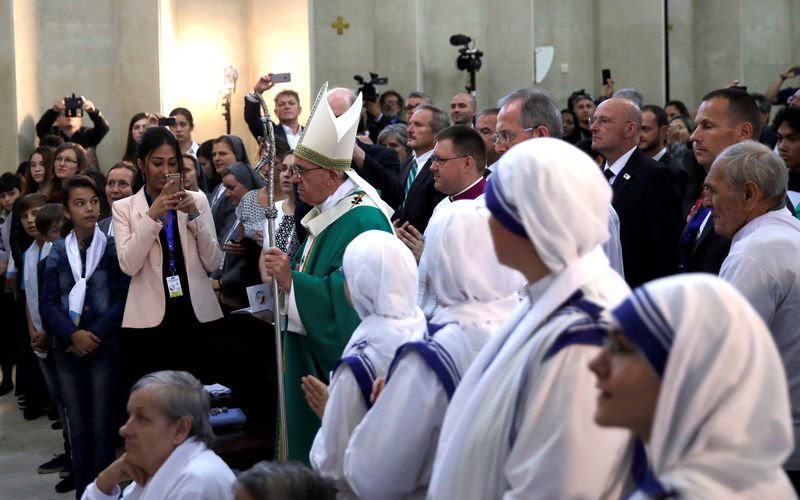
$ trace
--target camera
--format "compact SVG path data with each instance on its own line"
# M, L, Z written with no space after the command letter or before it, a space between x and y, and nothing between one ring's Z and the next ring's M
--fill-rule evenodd
M481 58L484 54L482 51L469 47L470 43L475 43L469 36L461 34L455 34L450 37L450 44L454 46L462 46L459 50L459 55L456 60L456 67L460 70L469 72L469 79L465 90L469 93L474 92L476 88L475 79L475 74L481 67L482 63Z
M161 127L174 127L177 125L177 121L176 117L172 116L174 117L159 117L158 120L158 126Z
M384 77L380 77L377 73L370 72L370 80L366 81L361 75L354 75L354 79L362 86L356 91L362 93L363 100L369 102L377 102L379 94L375 86L378 85L384 85L388 84L388 78Z
M71 97L65 97L64 100L65 106L64 115L67 117L74 117L83 116L83 112L82 108L83 104L83 99L80 97L76 97L74 92Z

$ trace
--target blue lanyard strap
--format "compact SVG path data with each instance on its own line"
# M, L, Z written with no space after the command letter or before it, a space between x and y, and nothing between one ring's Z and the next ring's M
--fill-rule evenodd
M159 219L164 226L168 249L169 269L172 276L176 275L175 252L173 226L173 211L169 210L167 212L167 219L165 223L163 216L159 216ZM153 201L146 187L145 188L145 193L148 204L150 207L152 205Z

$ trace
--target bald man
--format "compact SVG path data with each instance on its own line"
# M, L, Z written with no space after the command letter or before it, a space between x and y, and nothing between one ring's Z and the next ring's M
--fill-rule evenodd
M476 100L471 94L465 93L458 93L452 99L450 105L450 115L453 125L460 125L473 126L475 116L477 111Z
M607 160L603 170L613 189L612 204L619 217L625 278L629 285L634 288L648 281L678 272L679 260L678 241L683 225L681 214L681 203L687 180L686 173L668 168L642 153L637 147L642 121L641 111L634 102L624 98L611 98L600 104L591 120L592 148L605 156Z

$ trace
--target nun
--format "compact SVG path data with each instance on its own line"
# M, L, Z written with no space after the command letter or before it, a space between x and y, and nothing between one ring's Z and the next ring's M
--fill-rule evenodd
M210 273L212 289L227 291L246 299L245 287L260 283L260 273L258 269L258 259L262 248L254 239L244 237L244 227L233 210L226 218L222 226L216 228L222 250L222 260L218 269ZM222 178L222 185L225 189L225 195L235 209L246 193L264 187L265 182L261 175L244 162L235 162L221 172Z
M597 378L595 421L604 426L627 428L640 440L637 444L638 473L645 479L631 498L709 498L788 499L797 497L781 466L794 448L787 384L780 357L767 327L748 301L729 284L711 275L690 274L653 281L639 288L610 314L613 318L606 346L588 365ZM653 467L648 470L644 444Z
M593 161L569 143L546 137L517 144L499 160L496 171L489 179L486 195L491 236L500 263L521 271L528 281L528 296L481 350L455 391L442 425L428 496L435 498L483 499L492 498L619 498L625 487L633 444L628 433L600 428L592 419L594 379L585 367L602 345L601 311L620 302L630 292L626 283L611 267L601 245L608 239L608 206L612 191Z
M450 399L463 374L477 354L494 332L519 303L517 291L524 286L524 278L519 272L499 264L489 235L488 212L481 202L463 200L438 210L431 219L426 231L426 249L422 257L436 293L444 306L433 316L424 337L401 346L392 362L387 381L375 404L352 434L345 456L345 474L350 485L360 498L424 498L431 475L440 427Z
M332 372L328 400L324 410L321 427L315 437L309 456L312 467L323 476L333 480L338 491L337 498L356 498L348 486L343 473L344 454L351 434L372 405L370 399L373 384L377 378L385 376L397 348L414 337L421 336L425 329L425 317L416 305L417 265L412 253L395 235L384 231L371 230L360 234L348 244L344 253L342 269L346 294L362 321L352 335Z

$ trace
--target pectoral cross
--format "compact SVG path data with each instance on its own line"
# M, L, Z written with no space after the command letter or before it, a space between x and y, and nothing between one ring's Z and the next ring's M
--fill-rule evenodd
M349 29L349 22L343 22L343 17L338 15L337 20L337 21L331 24L332 29L337 29L337 35L342 35L343 33L343 29Z

